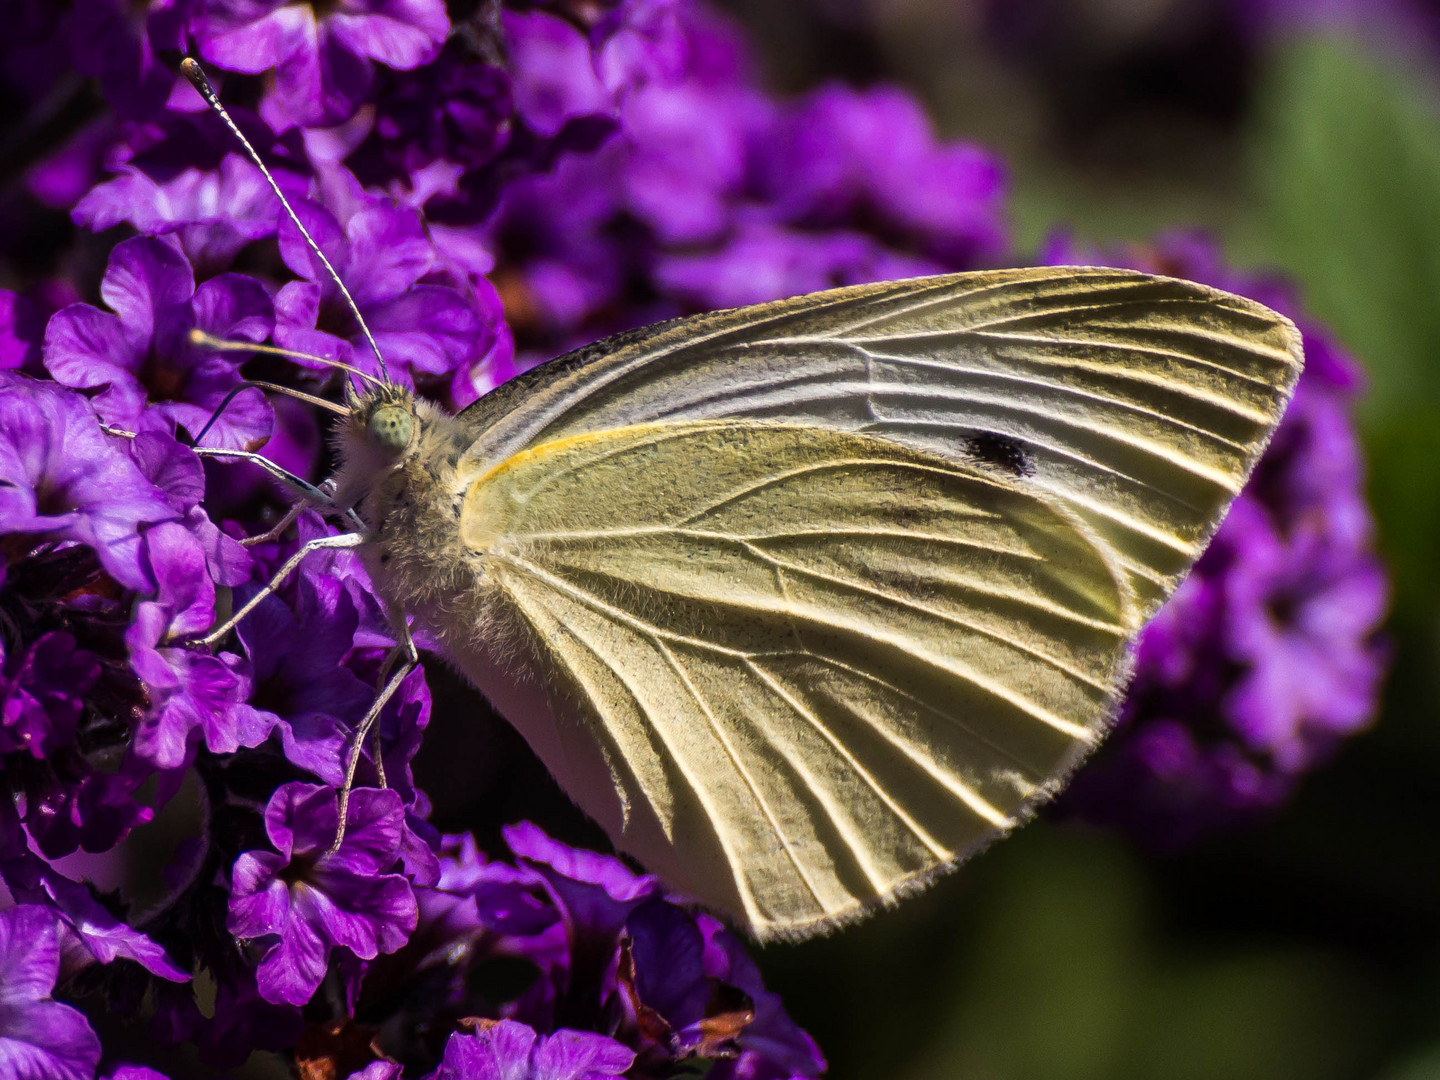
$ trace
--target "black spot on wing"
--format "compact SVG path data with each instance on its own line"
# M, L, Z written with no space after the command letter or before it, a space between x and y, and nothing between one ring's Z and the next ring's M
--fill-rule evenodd
M1019 439L999 433L982 431L974 433L964 441L962 451L966 458L978 465L1002 471L1017 477L1033 476L1035 469L1033 461Z

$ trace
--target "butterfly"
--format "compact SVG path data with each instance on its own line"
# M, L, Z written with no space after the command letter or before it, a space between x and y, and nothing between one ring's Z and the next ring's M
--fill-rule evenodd
M454 416L373 375L339 421L333 504L355 515L359 531L314 543L358 549L382 598L411 621L517 728L574 801L650 871L764 939L800 937L838 925L918 888L1018 825L1049 799L1113 723L1136 635L1197 560L1275 429L1303 366L1299 333L1290 321L1256 302L1185 281L1102 267L1045 267L943 275L852 287L660 323L593 343L518 376Z

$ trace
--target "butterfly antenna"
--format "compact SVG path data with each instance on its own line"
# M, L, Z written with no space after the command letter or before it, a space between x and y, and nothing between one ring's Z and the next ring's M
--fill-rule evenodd
M241 145L252 162L258 167L290 219L300 232L309 248L319 260L343 296L375 355L383 383L389 384L388 371L383 357L356 303L337 271L301 221L278 184L250 142L223 106L199 63L192 58L187 57L180 62L180 70L213 111L218 115Z
M218 351L245 352L279 356L294 360L307 361L341 370L378 386L386 385L384 381L359 368L336 359L265 344L219 338L196 327L191 329L188 336L192 345Z

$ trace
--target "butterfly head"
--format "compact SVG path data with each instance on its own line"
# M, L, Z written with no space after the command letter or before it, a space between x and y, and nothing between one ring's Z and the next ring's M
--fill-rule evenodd
M363 449L368 457L393 463L401 461L415 444L419 426L414 394L406 388L389 384L382 384L368 389L353 398L346 428L346 442L356 449Z

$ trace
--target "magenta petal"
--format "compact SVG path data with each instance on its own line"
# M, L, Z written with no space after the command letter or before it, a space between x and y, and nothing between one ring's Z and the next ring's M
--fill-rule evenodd
M302 1006L312 997L326 970L328 948L307 917L314 915L313 911L292 907L289 918L278 942L267 951L257 969L257 980L261 995L268 1001Z
M591 60L589 44L579 30L559 18L544 11L520 12L505 10L502 17L510 51L516 108L527 124L539 134L547 137L556 135L568 119L589 114L608 114L613 108L610 96L596 74Z
M167 243L147 237L136 237L118 244L112 253L101 286L102 299L120 318L132 335L139 340L150 339L155 329L157 316L162 312L190 300L195 288L193 273L185 257Z
M534 1054L534 1075L551 1080L591 1080L596 1077L621 1076L634 1062L636 1054L627 1047L605 1036L589 1032L560 1029L544 1039Z
M434 60L449 31L450 26L444 3L439 0L386 0L369 13L349 15L340 10L327 19L327 28L354 53L374 59L399 70L410 70Z
M322 856L317 870L362 875L378 873L390 867L397 857L403 833L404 807L397 791L372 788L357 788L352 792L347 815L345 842L339 851ZM326 826L333 832L334 814L318 819L318 839L323 840Z
M289 919L290 899L288 887L275 876L285 865L283 857L273 853L252 851L240 854L232 868L232 891L227 928L238 936L251 938L283 933Z
M399 297L368 312L370 326L383 355L391 365L404 365L433 374L447 374L458 368L470 354L475 344L479 328L478 318L472 305L456 292L445 287L421 285Z
M92 1080L101 1052L100 1042L82 1013L69 1006L55 1002L49 997L59 973L60 959L59 937L55 916L43 907L25 904L0 913L0 1077L4 1080Z
M263 6L246 0L214 0L205 19L197 21L197 36L202 56L222 68L252 74L258 74L289 60L315 38L313 12L308 4L288 4L280 0L266 0ZM265 7L274 9L263 15Z
M56 313L47 325L42 353L46 367L59 384L80 389L108 387L98 398L97 405L103 417L114 424L134 426L142 412L147 395L133 373L140 367L149 344L148 338L136 339L118 317L85 304L74 304Z

